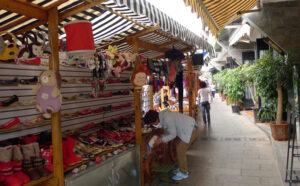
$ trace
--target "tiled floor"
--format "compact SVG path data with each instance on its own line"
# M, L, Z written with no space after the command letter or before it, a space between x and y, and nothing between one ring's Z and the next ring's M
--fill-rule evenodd
M201 128L199 136L187 153L188 157L189 171L190 175L188 179L178 182L178 186L259 186L265 186L270 185L279 186L283 185L270 141L266 134L253 124L249 119L244 116L231 113L231 106L227 106L225 102L221 102L217 95L211 107L211 118L212 116L211 126L203 126L201 123ZM153 183L152 185L164 186L173 185L165 183Z

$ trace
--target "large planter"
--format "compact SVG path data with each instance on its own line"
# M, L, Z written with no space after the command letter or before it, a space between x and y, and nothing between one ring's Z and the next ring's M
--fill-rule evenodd
M273 139L278 140L286 140L288 139L289 129L289 124L287 123L283 124L270 124L271 130L271 132Z
M223 102L226 98L226 95L224 94L221 95L222 97L221 96L222 100Z
M238 103L239 109L241 111L245 110L244 109L244 107L243 103Z
M239 113L240 111L240 107L237 105L233 105L231 106L232 108L232 112L235 113Z

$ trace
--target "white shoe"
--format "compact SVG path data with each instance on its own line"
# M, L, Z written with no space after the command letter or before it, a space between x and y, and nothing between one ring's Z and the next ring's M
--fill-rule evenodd
M176 175L172 177L173 180L178 181L185 179L189 177L188 173L186 174L180 171L176 174Z

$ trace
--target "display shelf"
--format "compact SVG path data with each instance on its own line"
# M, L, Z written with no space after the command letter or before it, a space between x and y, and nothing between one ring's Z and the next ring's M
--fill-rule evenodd
M86 160L72 166L67 167L64 171L66 173L73 170L75 168L77 168L85 164L89 163L89 162L94 160L98 157L99 157L109 154L107 153L112 153L112 152L121 148L124 146L128 146L126 145L135 143L135 140L131 140L131 141L122 145L118 147L112 147L112 149L103 151L100 153L96 155L92 158L91 158L88 160Z
M48 175L50 176L43 177L37 180L33 180L23 185L24 186L33 186L38 185L48 180L53 178L53 174Z

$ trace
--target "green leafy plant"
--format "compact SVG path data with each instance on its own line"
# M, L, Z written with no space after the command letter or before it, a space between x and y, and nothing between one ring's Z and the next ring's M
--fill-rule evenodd
M242 77L243 76L241 72L242 68L240 67L233 69L228 72L225 77L225 91L227 95L231 102L232 103L235 105L237 105L243 101L243 99L245 92L245 84Z
M261 59L257 60L254 69L255 80L255 84L258 86L257 91L258 91L258 95L264 98L266 104L269 110L276 110L276 124L282 124L283 105L287 106L287 101L283 99L283 89L287 90L291 87L292 83L292 67L284 56L276 55L270 50L263 55Z
M251 98L254 104L254 108L258 108L258 100L257 91L257 87L255 83L255 65L251 65L248 63L246 63L242 65L241 70L242 78L249 90L251 95ZM253 90L252 88L253 86Z
M214 83L215 82L216 83L216 87L219 91L223 92L225 88L225 83L223 81L224 76L227 74L228 70L229 69L225 69L221 71L214 75L213 75L212 79Z

